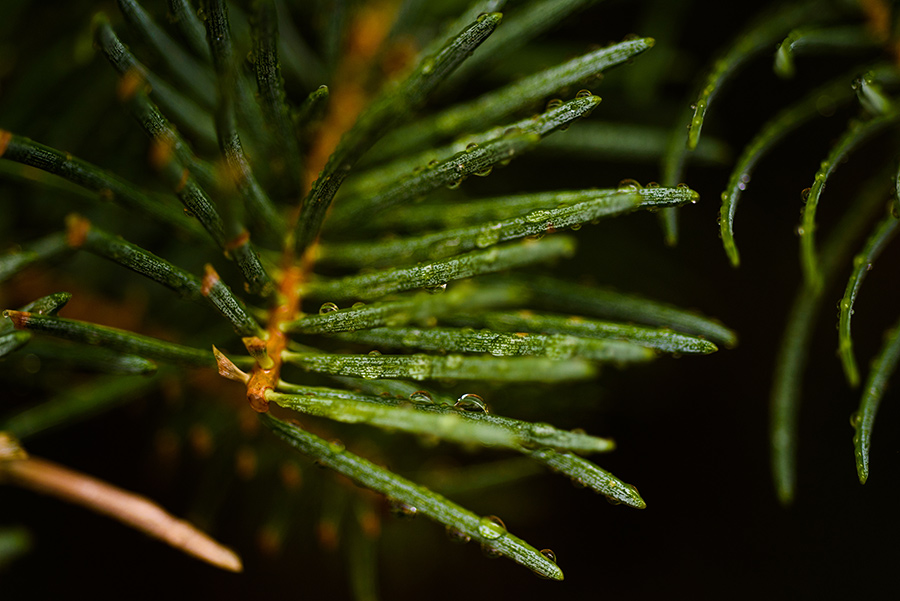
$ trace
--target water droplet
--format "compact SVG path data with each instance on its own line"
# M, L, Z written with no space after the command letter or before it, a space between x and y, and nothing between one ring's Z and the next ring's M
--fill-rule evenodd
M689 186L687 184L683 183L679 183L676 185L676 189L683 190L688 190L689 188Z
M319 310L319 314L321 315L337 311L340 309L335 303L331 302L325 302L320 306Z
M433 71L434 67L434 58L429 58L424 61L422 65L421 70L423 74L429 74Z
M853 412L850 416L850 425L855 429L857 429L861 420L861 416L860 416L859 412Z
M797 226L797 227L795 231L796 235L801 236L805 235L805 230L803 226Z
M490 165L485 168L481 170L474 172L474 175L481 177L485 177L491 174L493 167L494 166Z
M582 89L577 92L575 98L578 99L588 98L594 95L592 93L590 90L586 89Z
M563 104L562 100L558 99L552 99L546 103L545 111L549 111L555 109L559 107Z
M556 564L557 559L555 554L550 548L540 550L540 554L542 555L550 561Z
M649 182L648 182L645 187L648 188L659 188L660 186L661 185L657 182L653 181Z
M811 190L811 188L807 187L802 190L800 194L803 202L806 202L810 194Z
M463 181L463 177L458 179L446 184L446 187L451 190L459 188Z
M478 144L474 142L470 142L472 143L467 144L465 148L465 152L470 152L478 148Z
M620 181L617 186L618 191L623 192L629 192L641 190L641 186L636 180L628 178Z
M436 159L432 159L427 163L427 167L432 168L438 165L439 163L440 162Z
M379 356L383 354L378 350L376 348L375 350L371 350L368 354L370 356Z
M583 224L579 223L575 223L577 224L574 224L569 228L573 231L577 231L581 229Z
M476 394L468 393L461 395L454 405L454 408L465 411L472 412L490 413L487 405L483 398Z
M467 543L472 539L469 535L457 529L447 526L446 531L447 536L450 541L457 544L463 544Z
M496 225L489 226L481 230L478 234L475 240L475 244L477 248L485 248L499 242L500 234L500 224L494 224Z
M479 523L478 530L479 535L485 539L490 540L495 540L500 538L506 534L506 527L502 520L496 516L491 515L481 518Z
M359 309L365 306L365 303L360 301L358 302L356 302L351 305L351 308L355 309Z
M195 215L192 211L187 208L184 208L183 211L186 216L190 218L193 218Z
M503 137L511 137L517 135L521 133L520 129L516 127L510 127L503 131Z
M538 209L530 212L525 216L525 220L531 223L538 223L544 221L549 218L551 214L549 211L545 210Z
M409 400L414 403L423 404L432 404L434 403L432 395L428 391L421 390L414 392L409 396Z
M346 448L343 442L338 439L332 439L328 444L332 452L336 453L340 453L344 452Z
M399 500L390 500L390 511L394 516L402 519L415 517L418 511L416 507Z
M437 294L441 293L445 291L447 287L447 283L444 283L431 286L424 286L425 290L432 294Z

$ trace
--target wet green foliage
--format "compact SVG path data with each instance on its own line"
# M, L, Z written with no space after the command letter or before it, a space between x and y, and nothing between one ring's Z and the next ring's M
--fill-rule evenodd
M737 203L750 181L755 165L778 143L806 123L830 114L856 96L857 102L843 132L831 142L827 152L820 156L819 168L807 179L812 184L801 191L801 220L795 231L799 237L803 282L788 317L776 363L771 395L770 440L773 475L778 496L785 505L792 502L796 491L799 412L803 381L817 314L832 291L840 269L846 267L866 228L873 228L853 262L843 299L839 301L839 353L848 382L854 388L860 381L850 333L850 318L865 273L872 269L874 259L891 238L899 218L897 189L889 194L884 183L886 171L896 169L896 153L879 153L880 173L869 186L859 185L845 202L841 219L821 252L817 246L818 210L826 186L840 166L886 130L896 136L899 113L894 96L899 76L894 55L892 64L877 62L889 58L898 35L890 3L816 2L792 2L764 15L748 26L712 65L687 126L687 144L674 143L683 130L677 130L665 161L667 173L680 173L691 150L695 148L712 99L740 66L782 36L774 56L774 72L787 80L798 75L794 54L817 56L845 55L857 59L850 72L811 90L802 100L783 109L762 128L744 149L721 196L720 229L725 250L734 267L740 263L733 230ZM853 413L855 459L860 481L865 483L869 470L869 447L875 414L888 376L896 366L894 330L890 330L873 364L859 410ZM872 219L886 200L889 215L873 226Z
M698 260L675 267L662 245L679 243L678 216L709 200L709 185L723 185L719 227L728 262L754 264L752 250L739 259L735 229L738 202L754 203L751 174L774 168L766 159L821 116L838 111L847 124L813 160L802 196L797 269L803 278L791 309L767 297L765 326L787 317L771 380L770 449L777 497L790 504L797 490L800 402L810 369L821 310L838 301L840 333L835 341L849 385L866 384L851 422L858 479L867 481L874 419L900 355L900 324L890 329L879 351L853 343L850 325L855 306L870 293L862 281L895 235L900 204L896 144L872 161L880 171L848 199L831 198L831 186L859 153L898 131L896 24L849 0L787 2L746 19L704 71L687 48L709 40L679 3L647 0L633 32L611 20L595 35L606 6L583 0L299 2L280 0L118 0L118 9L84 0L60 43L21 59L0 46L0 75L15 73L0 104L0 236L0 383L12 399L0 404L0 429L31 445L118 418L123 405L152 417L113 428L148 440L162 474L191 453L205 461L183 513L248 556L276 557L287 546L341 551L348 589L359 599L374 599L400 524L387 515L426 517L454 542L476 542L487 557L506 557L547 579L563 580L554 552L526 541L553 537L521 525L528 510L552 523L539 502L520 498L521 480L545 473L544 492L569 480L619 506L648 507L636 488L599 465L635 450L615 441L617 419L606 419L608 391L660 374L655 395L665 400L683 365L718 360L702 356L737 346L737 334L714 318L668 303L672 299L708 310L724 292L699 283L708 268ZM752 86L793 85L767 117L758 111L740 123L750 132L731 137L716 115L748 70L761 61L775 65L771 83L752 75ZM666 484L698 503L718 506L703 457ZM34 1L12 0L0 9L0 35L46 17ZM35 549L26 531L0 524L0 565ZM830 76L805 76L809 63L842 58ZM614 555L622 541L590 539L584 548ZM605 286L624 270L641 295ZM819 236L821 215L843 206L837 226ZM600 504L591 519L615 521L626 510ZM710 427L679 434L685 444L711 436ZM634 238L655 212L663 228ZM724 165L733 170L720 184L705 176ZM497 503L512 510L509 526L492 514ZM740 385L731 381L719 391L724 404ZM672 100L693 81L700 83L689 98ZM226 521L235 504L251 519ZM875 357L867 373L856 362L862 354ZM737 231L744 240L766 239L766 233ZM627 467L627 478L641 480L640 468Z
M711 319L587 286L569 288L538 275L541 265L577 256L575 237L557 234L625 214L698 202L698 194L681 183L667 187L627 179L608 187L472 197L459 188L470 175L496 180L508 164L591 116L602 99L581 86L653 49L654 39L633 36L550 66L435 112L421 109L440 87L461 84L477 71L461 67L470 59L486 66L584 6L572 1L539 1L513 9L505 29L499 3L473 6L446 35L414 27L422 51L387 82L365 82L369 99L303 197L305 172L324 128L336 127L329 112L348 110L327 92L345 86L337 66L311 90L301 39L283 4L269 0L233 4L204 0L195 11L184 1L169 2L170 24L134 0L118 2L127 27L116 16L96 13L91 24L93 43L119 76L117 88L107 85L148 137L155 182L130 169L130 176L25 137L28 129L2 133L4 172L14 180L43 170L113 205L88 206L89 217L69 215L65 232L23 239L1 259L6 280L59 260L59 270L88 253L118 269L136 272L152 290L151 314L163 301L156 284L203 308L192 324L165 310L163 338L103 324L102 314L92 321L56 315L67 299L48 311L34 305L5 311L1 348L12 371L23 366L14 359L27 353L73 374L101 371L108 375L80 378L79 387L27 405L6 419L5 428L26 441L39 432L75 424L156 389L164 378L213 369L252 388L260 370L280 370L253 406L270 403L330 422L303 428L266 415L263 423L309 458L446 527L457 538L478 540L488 555L504 555L550 579L563 578L552 551L541 552L514 536L495 518L477 516L441 496L314 434L339 431L348 445L365 448L371 432L358 424L466 446L506 448L619 502L643 509L637 490L577 454L613 450L610 439L495 414L478 393L453 393L459 382L488 396L502 383L540 386L596 378L600 364L621 366L653 360L658 352L704 354L718 350L705 336L734 344L734 334ZM363 7L346 8L329 34L360 35L350 26ZM377 62L408 33L392 29L376 54L347 59ZM478 51L496 30L502 32L494 57ZM230 402L217 410L245 414L252 409ZM319 387L324 376L347 388ZM284 350L270 341L290 337ZM389 232L402 232L405 238L383 239ZM41 223L52 232L63 224Z

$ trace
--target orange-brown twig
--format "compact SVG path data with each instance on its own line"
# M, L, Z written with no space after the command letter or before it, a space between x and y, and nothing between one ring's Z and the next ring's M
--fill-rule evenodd
M9 435L0 433L0 483L13 484L83 506L99 513L107 515L210 564L234 572L242 572L242 562L236 554L190 524L173 516L148 499L87 475L46 460L28 456Z
M333 103L307 160L306 185L311 186L315 177L337 145L342 134L351 127L364 107L367 93L361 82L366 70L377 56L377 52L388 32L397 5L389 1L362 9L351 27L344 60L338 69L337 81L340 87L331 95ZM259 358L247 382L247 397L252 408L260 413L268 411L267 390L274 390L279 380L282 361L281 356L287 345L287 338L281 329L281 324L296 318L300 309L299 287L312 270L317 244L311 245L295 265L292 240L288 240L281 261L283 274L278 284L277 304L270 310L266 330L266 339L244 339L249 351ZM259 346L265 345L265 356L260 357ZM291 220L295 220L299 214L298 209ZM224 373L232 373L225 366Z

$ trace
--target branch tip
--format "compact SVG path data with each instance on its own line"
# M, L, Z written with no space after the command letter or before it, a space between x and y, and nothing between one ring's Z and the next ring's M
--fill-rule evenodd
M219 375L227 379L238 381L244 384L249 384L250 376L239 368L214 345L212 347L217 364Z

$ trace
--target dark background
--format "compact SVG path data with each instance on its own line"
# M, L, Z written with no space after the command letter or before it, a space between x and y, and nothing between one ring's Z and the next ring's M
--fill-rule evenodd
M771 482L767 436L769 385L786 314L801 278L795 234L801 195L831 143L858 109L854 106L800 129L759 164L738 212L735 231L742 258L740 270L730 268L717 236L718 199L731 166L690 166L684 180L701 194L701 203L681 210L682 237L677 248L666 248L654 215L636 214L579 230L580 253L559 271L714 315L740 334L740 345L706 357L661 358L650 365L606 372L594 383L537 390L520 386L487 394L496 412L615 437L619 449L596 462L639 488L649 507L642 511L608 505L601 498L549 473L453 498L477 513L501 515L511 531L538 547L552 547L567 578L563 584L541 581L510 561L483 559L476 544L450 545L441 527L422 519L400 520L383 511L379 566L383 599L628 597L755 598L887 598L896 588L900 523L895 510L900 469L900 415L895 385L884 397L873 439L870 480L862 487L856 479L848 418L860 396L845 383L836 354L835 309L850 265L841 271L839 289L827 292L805 377L800 423L798 490L793 507L779 506ZM193 423L211 419L193 395L208 382L185 384L187 398L179 403L154 395L88 422L29 442L28 450L150 496L177 515L197 516L216 537L240 552L246 567L242 575L225 574L89 511L9 487L0 488L0 526L23 525L31 532L32 550L0 571L3 599L52 598L70 594L91 596L261 598L350 597L344 551L323 549L314 535L317 519L344 487L302 458L303 485L291 498L270 477L243 482L215 476L228 460L200 457L186 444L173 462L159 459L160 431L186 432ZM114 15L114 4L32 3L0 30L0 126L62 148L139 180L147 177L143 156L147 143L114 101L112 76L101 58L79 60L59 48L83 47L90 17L99 7ZM534 43L535 55L577 53L632 32L657 37L661 81L641 92L628 88L629 74L645 57L614 71L592 90L605 99L591 119L673 125L710 60L758 10L754 5L696 2L602 3ZM727 141L735 155L772 114L816 84L872 54L798 58L798 78L784 82L772 74L769 54L758 58L737 74L711 107L703 135ZM510 165L502 174L463 186L468 194L615 185L620 179L659 180L658 163L600 159L573 160L536 153ZM888 248L865 282L853 321L860 366L876 354L883 330L896 320L898 248ZM875 138L838 171L822 197L820 241L879 163L897 165L894 138ZM0 232L11 244L45 231L45 212L66 213L51 196L19 183L0 181ZM413 476L443 458L461 464L506 456L495 452L469 454L445 446L403 445L381 439L402 473ZM295 504L280 554L258 552L258 530L277 509L280 498ZM14 281L2 301L13 307L19 289L57 285L68 268L61 264L50 276ZM46 88L32 91L33 106L23 107L22 72L46 69ZM29 403L26 393L4 387L10 408ZM97 273L95 285L120 295L124 286ZM487 73L465 95L495 84ZM236 387L220 386L214 394L240 397ZM672 11L666 23L650 18L658 10ZM236 445L221 433L217 450ZM203 517L208 500L218 509Z

